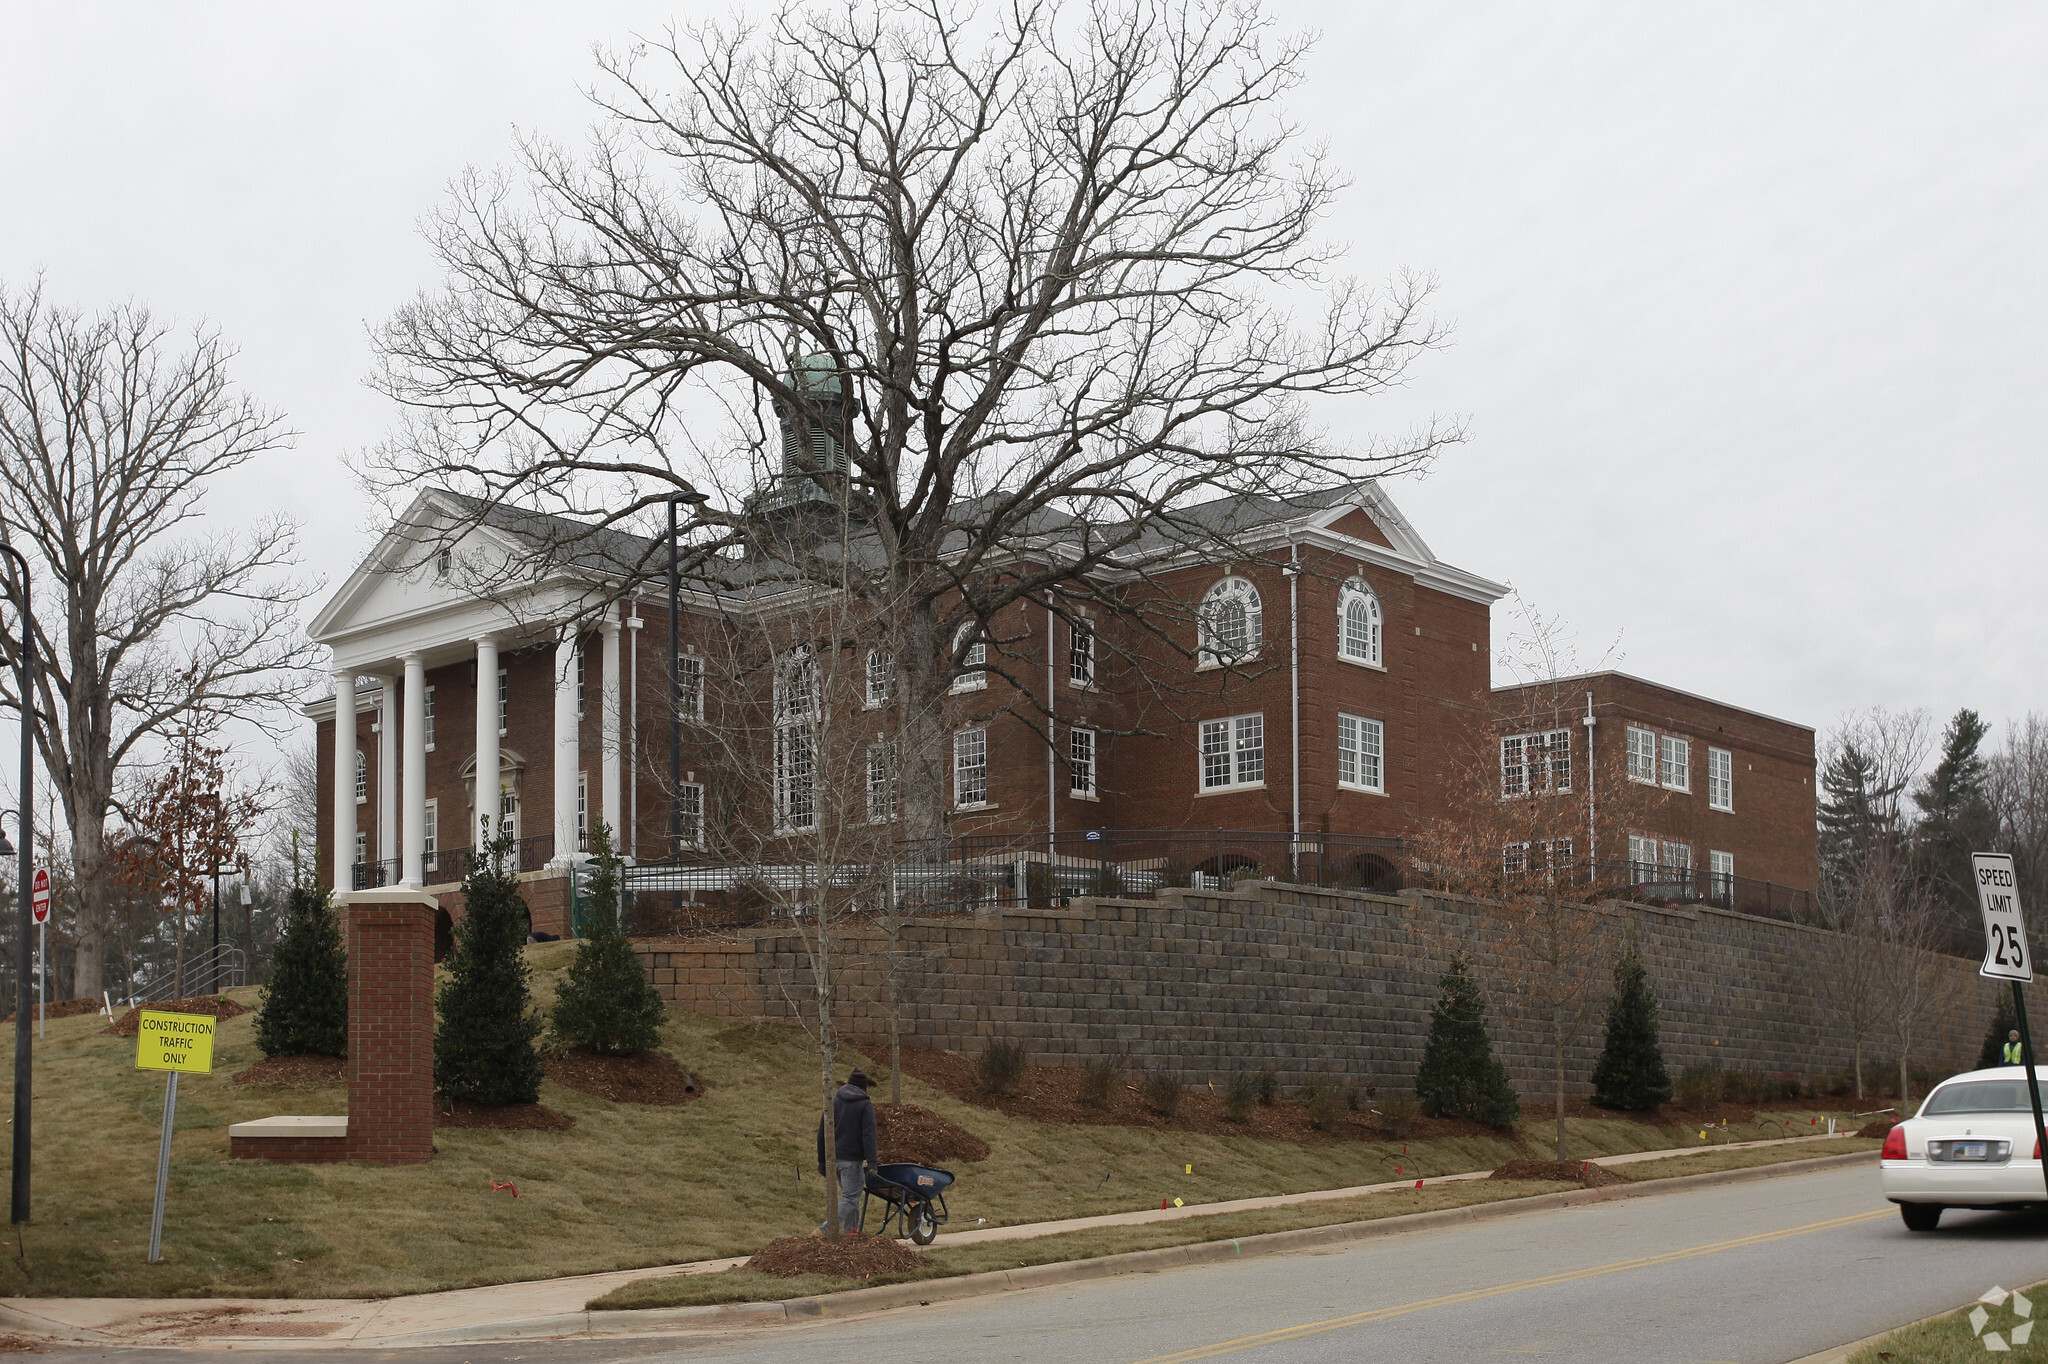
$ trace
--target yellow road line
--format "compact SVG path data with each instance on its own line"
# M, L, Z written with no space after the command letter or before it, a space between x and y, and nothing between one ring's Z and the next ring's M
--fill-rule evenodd
M1665 1253L1533 1278L1266 1332L1143 1360L1137 1364L1181 1364L1289 1341L1316 1334L1379 1321L1434 1308L1461 1304L1491 1297L1689 1259L1851 1225L1894 1215L1887 1208Z

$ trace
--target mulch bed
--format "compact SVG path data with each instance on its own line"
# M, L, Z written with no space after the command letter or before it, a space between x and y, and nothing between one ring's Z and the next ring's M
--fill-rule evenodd
M154 1012L210 1015L220 1019L230 1019L251 1012L248 1008L224 996L205 996L156 1002L132 1008L105 1031L116 1036L131 1037L139 1035L140 1015L144 1008Z
M1862 1138L1884 1138L1898 1122L1895 1118L1888 1116L1880 1116L1856 1131L1855 1136Z
M347 1063L344 1058L324 1055L299 1054L269 1056L232 1076L235 1085L266 1084L295 1089L310 1089L340 1086L347 1084Z
M887 1237L850 1232L835 1241L818 1236L776 1238L749 1259L743 1267L786 1278L812 1274L841 1278L867 1278L882 1274L914 1271L924 1265L924 1258L909 1247Z
M540 1104L480 1105L462 1101L451 1102L437 1093L434 1103L434 1126L438 1128L462 1128L513 1131L566 1131L574 1125L574 1118Z
M580 1047L550 1054L543 1060L547 1078L565 1086L612 1102L673 1107L696 1099L700 1092L699 1081L673 1058L659 1051L649 1051L630 1056L605 1056Z
M1587 1188L1597 1188L1629 1183L1625 1177L1605 1167L1589 1162L1523 1159L1514 1159L1495 1169L1488 1177L1496 1180L1572 1182Z
M991 1149L986 1142L927 1109L914 1104L892 1105L876 1103L878 1158L881 1163L904 1162L933 1166L950 1161L978 1162L988 1157Z
M1403 1141L1473 1135L1502 1136L1498 1130L1466 1119L1415 1117L1396 1136L1382 1118L1365 1109L1351 1112L1328 1133L1311 1126L1303 1104L1292 1100L1254 1107L1248 1123L1233 1123L1225 1113L1221 1084L1189 1086L1172 1118L1157 1114L1142 1101L1137 1073L1121 1075L1105 1107L1092 1108L1080 1101L1081 1071L1076 1067L1031 1065L1011 1097L992 1096L979 1089L974 1058L957 1053L904 1047L901 1052L903 1071L955 1098L1008 1115L1047 1122L1130 1127L1221 1135L1245 1135L1304 1143L1325 1143L1342 1140Z
M100 999L79 997L62 1001L49 1001L40 1012L40 1016L49 1019L57 1019L101 1012L105 1007ZM10 1011L0 1023L10 1023L14 1021L14 1014ZM31 1018L38 1017L38 1011L31 1008Z

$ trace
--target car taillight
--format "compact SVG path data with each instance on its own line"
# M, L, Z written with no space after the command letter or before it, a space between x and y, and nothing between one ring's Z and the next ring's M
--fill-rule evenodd
M1902 1125L1894 1125L1886 1135L1880 1154L1881 1160L1902 1160L1907 1158L1906 1139Z
M2034 1146L2032 1159L2038 1162L2042 1159L2041 1144L2040 1140L2038 1136Z

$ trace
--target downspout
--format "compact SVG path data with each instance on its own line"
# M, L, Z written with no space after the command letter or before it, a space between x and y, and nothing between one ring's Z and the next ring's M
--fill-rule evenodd
M1049 600L1046 611L1048 649L1046 669L1047 691L1046 703L1048 750L1047 754L1048 780L1047 832L1048 838L1048 881L1052 876L1052 864L1056 859L1057 797L1057 755L1054 719L1056 690L1056 666L1055 612Z
M626 854L629 860L637 863L638 802L637 644L643 622L637 608L637 600L627 602L628 616L629 661L628 668L629 693L627 717L628 739L629 825Z
M1597 876L1597 838L1594 745L1594 728L1597 722L1594 713L1594 693L1589 689L1586 695L1587 709L1582 721L1586 734L1586 782L1588 801L1588 857L1589 877Z
M1290 561L1285 571L1289 587L1290 619L1291 759L1291 777L1292 791L1290 860L1297 863L1300 856L1301 819L1300 741L1300 695L1298 605L1298 582L1301 571L1298 559L1298 545L1290 539Z

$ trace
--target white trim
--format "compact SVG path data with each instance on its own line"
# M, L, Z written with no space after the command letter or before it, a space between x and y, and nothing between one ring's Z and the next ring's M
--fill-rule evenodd
M1340 712L1338 716L1337 772L1339 789L1363 793L1385 794L1386 763L1384 722L1374 718ZM1346 781L1343 776L1347 751L1345 740L1347 725L1356 728L1354 768L1363 768L1368 751L1364 741L1369 727L1374 741L1370 749L1371 765L1377 777L1377 782Z
M950 654L960 656L960 665L963 670L950 682L949 693L954 694L987 689L986 659L988 654L986 640L979 637L979 624L974 621L967 621L954 633ZM962 645L967 642L970 634L977 636L962 653ZM947 662L951 666L951 655Z
M1707 752L1707 793L1709 809L1719 812L1733 813L1733 772L1732 751L1709 745ZM1716 800L1717 787L1722 788L1725 799ZM1717 773L1717 767L1724 767L1726 773Z
M988 798L990 769L987 726L970 726L952 732L952 781L953 809L968 810L991 808ZM979 799L963 799L962 773L976 765L966 760L972 756L963 752L963 744L971 736L979 743Z
M1262 710L1198 721L1197 792L1203 794L1265 786L1266 780L1266 754L1264 716ZM1210 759L1221 756L1229 779L1224 781L1210 781ZM1224 748L1212 750L1210 744L1211 733L1219 731L1225 739ZM1246 741L1248 722L1256 722L1258 736L1256 746ZM1248 774L1255 752L1257 773L1254 777Z

